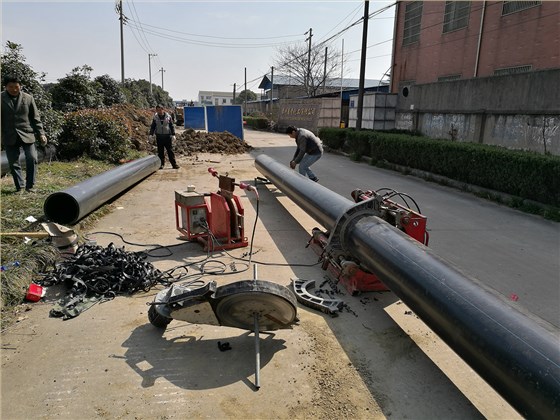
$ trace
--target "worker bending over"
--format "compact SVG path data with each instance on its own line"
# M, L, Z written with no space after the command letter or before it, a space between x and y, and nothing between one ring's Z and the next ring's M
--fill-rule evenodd
M310 167L321 158L323 151L322 141L309 130L302 128L297 128L293 126L288 126L286 132L291 138L295 139L297 147L290 165L291 169L295 169L296 165L299 164L299 173L307 177L313 181L318 182L318 177L311 171Z

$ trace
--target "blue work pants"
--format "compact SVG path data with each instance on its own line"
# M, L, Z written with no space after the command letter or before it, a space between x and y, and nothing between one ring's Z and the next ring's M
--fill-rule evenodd
M315 180L317 178L315 174L311 171L310 167L322 157L322 153L318 153L316 154L305 154L299 164L299 173L310 178L311 180Z

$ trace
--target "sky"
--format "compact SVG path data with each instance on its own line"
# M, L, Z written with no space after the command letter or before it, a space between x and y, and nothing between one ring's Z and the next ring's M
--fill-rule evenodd
M345 78L359 78L363 26L361 22L351 26L364 15L364 2L359 0L321 1L166 1L122 0L123 10L127 22L124 26L124 68L125 78L150 80L167 91L174 100L197 100L199 91L232 92L235 83L237 93L245 88L245 70L248 89L259 95L263 93L258 87L265 74L269 75L277 57L279 47L289 45L307 45L308 30L312 30L312 46L325 42L320 48L344 53L345 61L343 68ZM93 68L92 78L106 74L121 82L121 45L119 17L115 9L117 1L42 1L1 0L2 52L7 41L21 44L26 63L39 73L46 73L46 81L53 83L69 74L74 68L87 65ZM369 15L383 9L387 10L370 18L368 25L365 79L381 79L390 67L395 7L392 1L369 1ZM282 73L275 68L274 75Z

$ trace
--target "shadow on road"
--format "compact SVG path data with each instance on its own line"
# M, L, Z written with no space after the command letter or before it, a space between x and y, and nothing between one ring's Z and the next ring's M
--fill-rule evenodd
M235 335L238 330L232 328L220 327L224 334L221 339L213 339L202 336L186 335L181 334L182 325L175 324L182 321L173 321L166 330L156 328L150 324L141 325L133 330L130 336L122 345L126 350L125 355L112 357L124 357L126 362L142 379L141 386L145 388L153 386L158 378L163 378L177 386L184 389L201 390L219 388L241 381L245 382L249 388L257 390L254 385L255 365L254 336L251 332L245 332ZM285 340L276 338L274 334L260 333L260 363L262 368L269 363L274 354L285 349ZM219 351L219 343L229 342L231 351Z

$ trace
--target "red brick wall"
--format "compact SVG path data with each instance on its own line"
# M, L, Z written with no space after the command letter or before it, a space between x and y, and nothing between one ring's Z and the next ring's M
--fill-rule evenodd
M444 34L443 29L445 2L424 1L423 5L420 40L412 45L402 46L404 25L405 5L410 2L400 2L396 16L396 35L391 92L398 92L401 81L414 81L418 84L435 82L442 76L461 74L462 79L475 77L475 67L483 2L471 2L468 27ZM487 1L486 6L477 75L481 77L493 75L494 70L509 67L531 65L533 70L560 68L560 1L543 1L541 5L502 17L502 1Z

